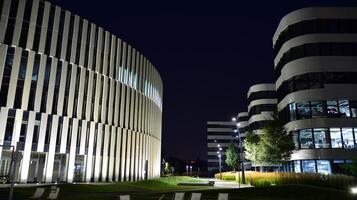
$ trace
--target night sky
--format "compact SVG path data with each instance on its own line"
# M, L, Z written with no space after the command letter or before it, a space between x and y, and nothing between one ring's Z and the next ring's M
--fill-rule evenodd
M206 121L213 120L230 120L232 116L247 109L246 96L248 88L253 84L270 82L274 81L273 73L272 38L280 19L286 14L293 10L310 6L357 6L357 1L335 0L286 0L256 1L252 0L240 1L214 1L210 3L206 1L173 1L169 0L163 1L107 0L98 1L80 0L51 0L56 4L102 27L126 41L137 49L153 63L160 73L164 83L164 102L162 152L164 157L174 156L184 160L197 158L206 159Z

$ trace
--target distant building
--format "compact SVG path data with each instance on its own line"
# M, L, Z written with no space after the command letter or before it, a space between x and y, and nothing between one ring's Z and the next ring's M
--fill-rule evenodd
M273 115L277 105L277 95L275 87L275 84L269 83L262 84L256 84L251 86L248 91L247 96L248 104L247 108L248 112L244 112L238 113L238 121L237 119L239 130L240 135L243 139L243 147L244 145L244 138L248 132L255 134L262 134L262 130L267 123L273 119ZM279 166L273 165L268 164L252 166L248 164L244 166L248 168L253 167L258 167L262 170L273 171ZM249 163L249 161L246 162Z
M222 171L227 170L227 167L225 163L225 155L224 153L230 143L234 143L234 144L238 152L238 145L237 140L235 136L237 132L237 122L229 121L207 121L207 145L208 153L207 151L208 159L208 172L212 173L219 171L219 154L221 158Z
M276 93L275 84L257 84L250 87L247 94L248 104L248 130L256 134L261 134L262 130L261 129L265 126L267 122L271 121L273 118L274 110L276 110L277 101L277 97Z
M248 120L249 122L249 116L248 112L240 112L239 114L238 112L237 122L239 133L242 138L244 138L246 135L249 129L249 125Z
M300 9L292 12L283 17L273 37L274 55L274 66L277 79L276 84L278 95L278 109L280 116L285 122L285 126L294 139L296 149L292 155L291 160L284 168L289 171L300 172L315 172L327 174L344 172L339 165L356 159L357 151L357 40L357 8L335 7L315 7Z

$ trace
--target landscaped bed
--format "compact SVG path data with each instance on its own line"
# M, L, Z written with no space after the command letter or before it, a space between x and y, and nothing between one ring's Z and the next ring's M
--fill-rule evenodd
M340 189L348 189L352 186L357 185L357 180L354 176L338 175L327 175L315 173L296 173L274 172L259 172L247 171L245 174L247 183L257 187L262 186L278 185L297 184L318 186L325 187ZM214 175L218 180L222 175L222 179L225 180L237 181L237 172L227 172L220 174L218 173Z

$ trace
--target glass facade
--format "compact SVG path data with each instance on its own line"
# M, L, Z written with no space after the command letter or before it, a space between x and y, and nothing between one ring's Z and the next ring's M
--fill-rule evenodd
M293 172L298 173L319 173L323 174L342 173L346 173L345 169L341 166L346 163L350 163L353 161L349 160L317 160L312 159L308 160L296 160L286 163L284 167L285 171Z
M277 80L277 92L279 116L292 136L295 148L292 158L298 160L291 160L285 168L298 173L319 173L323 174L340 173L348 173L340 166L353 158L357 151L356 145L357 129L357 97L355 93L357 82L357 71L352 67L356 65L355 59L357 55L357 43L348 39L350 33L357 33L357 19L344 19L337 15L347 9L356 14L356 9L342 8L306 8L294 12L285 16L280 23L273 39L274 43L274 67ZM319 38L316 34L326 34L326 39ZM306 14L311 16L306 18Z
M277 89L277 96L280 101L287 95L294 92L308 89L312 89L325 88L326 84L357 84L357 80L355 77L357 76L357 72L312 72L303 74L294 76L284 81ZM356 108L356 106L353 107Z
M357 118L357 101L341 100L328 100L326 101L308 101L300 103L294 103L296 102L291 103L280 112L280 115L284 116L287 122L292 121L299 119L323 118Z
M311 129L304 129L296 131L291 132L294 142L296 149L311 149L313 148L318 149L325 148L323 149L330 148L338 148L351 149L356 148L357 128L315 128Z

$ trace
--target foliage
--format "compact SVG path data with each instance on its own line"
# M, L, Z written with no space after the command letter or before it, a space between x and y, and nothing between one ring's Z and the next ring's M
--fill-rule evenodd
M255 134L251 133L253 132L248 132L244 141L245 154L245 158L251 161L253 165L256 164L260 164L262 161L262 149L260 143L260 139L259 135Z
M357 160L355 159L351 162L353 163L346 163L341 165L341 169L342 168L349 172L351 175L356 176L357 176Z
M165 172L167 175L171 173L171 168L169 163L167 161L165 164Z
M280 120L275 112L273 115L273 120L266 124L266 125L263 129L263 134L260 135L260 144L259 144L262 149L261 155L263 156L261 158L264 163L279 164L289 160L292 152L294 149L294 144L291 135L289 135L284 127L283 128L284 123Z
M238 153L236 151L233 143L230 143L228 147L225 152L226 160L225 158L225 163L235 171L236 166L238 165L239 157Z
M347 189L351 186L357 184L357 180L354 176L340 175L327 175L315 173L298 173L276 172L257 172L247 171L245 174L247 182L252 185L256 187L275 185L301 184L327 187L341 189ZM226 172L222 174L222 180L236 180L236 172ZM220 178L218 173L214 175L216 178Z

